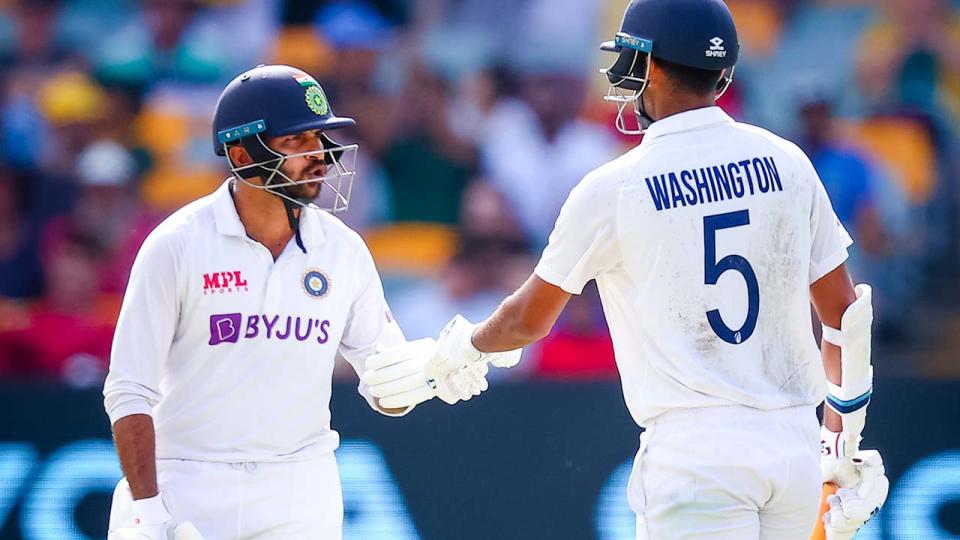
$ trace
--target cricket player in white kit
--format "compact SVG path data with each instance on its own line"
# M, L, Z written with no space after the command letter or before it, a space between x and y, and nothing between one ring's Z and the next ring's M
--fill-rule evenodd
M760 128L736 122L713 103L730 83L739 48L733 19L722 0L632 0L615 41L602 46L619 57L605 73L612 86L608 98L619 105L617 128L629 133L622 114L632 105L644 137L640 145L587 175L570 193L532 277L485 321L475 326L458 316L445 328L420 383L402 387L385 370L399 373L406 360L403 346L374 356L364 377L385 406L408 406L424 398L439 374L484 361L490 352L516 349L546 336L571 294L579 294L587 281L596 279L613 340L627 406L638 425L645 427L628 487L629 503L637 515L637 538L660 540L806 540L816 524L822 481L840 484L825 520L827 539L851 538L882 504L889 487L877 451L856 451L872 386L869 353L871 315L869 286L853 287L844 265L851 239L836 218L825 191L807 156L795 145ZM811 300L824 324L822 356L816 345L810 319ZM822 431L815 415L830 387Z
M352 119L334 116L318 82L300 70L285 66L258 66L234 79L222 93L213 121L214 150L228 159L233 175L216 192L185 207L160 224L144 243L133 267L116 331L104 396L125 478L116 486L108 535L114 539L245 539L252 538L339 539L344 511L334 453L339 435L330 428L331 376L338 353L363 375L366 360L376 349L406 342L390 313L373 260L361 238L330 213L347 208L356 146L338 146L326 132L355 123ZM439 379L433 391L451 404L486 389L482 368ZM375 410L390 415L404 415L411 407L384 408L361 383L359 390ZM324 188L332 191L335 201L327 213L312 203ZM405 345L414 353L430 340Z

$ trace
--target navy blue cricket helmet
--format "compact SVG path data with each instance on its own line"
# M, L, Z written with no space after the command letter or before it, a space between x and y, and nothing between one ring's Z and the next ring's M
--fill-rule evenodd
M213 121L213 141L215 152L222 156L226 155L224 145L259 133L264 137L274 137L318 129L329 130L355 125L354 119L335 116L319 83L311 76L299 69L283 65L260 65L237 76L223 90L216 106Z
M335 116L324 91L315 79L300 69L283 65L260 65L239 75L228 84L220 95L213 117L213 143L216 154L226 156L236 178L244 180L255 177L262 177L262 185L246 182L253 187L265 189L282 198L287 203L305 206L314 202L298 198L288 188L302 183L319 182L332 188L335 198L332 207L326 209L334 212L347 209L354 170L344 165L344 155L350 151L355 161L356 145L343 146L333 141L326 131L355 125L354 119ZM322 129L323 149L290 156L282 154L270 148L266 142L267 138L304 132ZM286 176L280 169L285 159L305 155L321 155L334 176L295 180ZM227 147L235 144L243 147L254 161L251 165L239 166L231 161L227 153ZM351 182L344 188L344 178Z
M623 133L634 134L643 133L643 127L638 131L626 130L622 122L622 112L631 102L642 125L653 121L643 110L641 95L647 85L649 74L648 56L675 64L697 69L723 72L717 87L717 98L724 92L732 80L732 73L739 56L739 43L735 24L729 9L722 0L631 0L624 14L620 30L613 41L603 42L601 50L617 53L618 57L612 66L601 71L611 84L611 90L605 99L619 103L617 126Z

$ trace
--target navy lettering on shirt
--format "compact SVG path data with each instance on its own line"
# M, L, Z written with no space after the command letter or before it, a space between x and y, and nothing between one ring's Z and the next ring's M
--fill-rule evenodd
M644 178L653 203L658 212L674 208L706 204L761 194L782 192L783 188L778 169L773 157L754 157L740 161L675 172L670 172Z

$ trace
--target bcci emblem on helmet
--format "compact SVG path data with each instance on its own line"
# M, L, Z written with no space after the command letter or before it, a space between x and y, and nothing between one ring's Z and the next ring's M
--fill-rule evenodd
M322 272L316 269L310 269L303 275L302 283L304 290L308 295L315 298L319 298L324 296L329 292L330 286L329 278Z
M305 99L308 106L317 116L324 116L329 112L329 108L327 100L323 92L319 86L312 85L307 87L305 94Z

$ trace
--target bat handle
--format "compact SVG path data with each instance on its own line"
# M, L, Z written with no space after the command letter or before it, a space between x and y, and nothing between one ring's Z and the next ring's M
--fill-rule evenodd
M829 509L827 502L828 497L836 493L838 486L831 482L822 484L822 489L820 505L818 513L818 517L810 537L810 540L826 540L826 535L823 521L823 517Z

